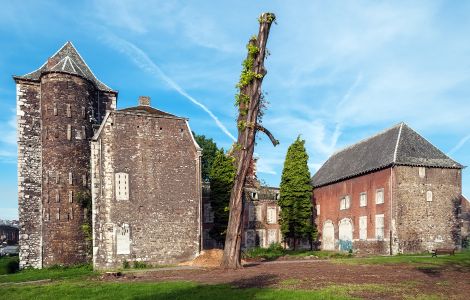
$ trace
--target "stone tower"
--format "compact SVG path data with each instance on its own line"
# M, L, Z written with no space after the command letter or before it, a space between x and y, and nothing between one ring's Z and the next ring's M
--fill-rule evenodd
M85 210L76 200L77 193L90 190L90 143L94 130L101 122L107 110L112 110L116 108L117 93L97 79L70 41L68 42L37 70L22 76L14 76L17 90L18 168L20 234L20 268L29 267L39 268L56 264L74 264L86 261L89 257L82 227L86 220Z

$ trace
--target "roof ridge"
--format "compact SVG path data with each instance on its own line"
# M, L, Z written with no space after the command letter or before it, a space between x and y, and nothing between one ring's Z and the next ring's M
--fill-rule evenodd
M402 130L403 128L404 122L401 122L399 131L398 133L397 140L394 152L393 163L396 163L398 149L401 137Z
M383 130L371 136L364 138L353 144L345 147L336 151L332 154L331 154L330 158L344 151L357 146L372 139L376 137L384 134L394 129L399 126L403 126L401 125L405 123L403 122L401 122L393 126Z

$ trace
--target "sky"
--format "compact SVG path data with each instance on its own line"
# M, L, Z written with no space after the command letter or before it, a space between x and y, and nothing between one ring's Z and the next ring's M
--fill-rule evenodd
M306 142L312 175L331 154L340 149L403 121L465 167L470 164L470 1L256 1L248 0L226 1L14 1L0 0L0 191L0 220L17 218L16 90L12 75L23 75L38 68L67 41L71 41L99 79L119 92L118 108L135 106L139 95L152 96L152 106L189 119L192 130L215 140L218 146L229 149L237 133L236 124L237 109L234 105L235 86L239 77L249 38L258 31L257 17L263 12L274 12L278 23L272 27L268 43L270 55L266 62L267 75L262 86L269 104L262 122L281 142L276 148L260 133L255 151L258 158L258 177L268 185L275 186L279 184L287 148L300 135ZM463 170L463 193L470 197L470 172Z

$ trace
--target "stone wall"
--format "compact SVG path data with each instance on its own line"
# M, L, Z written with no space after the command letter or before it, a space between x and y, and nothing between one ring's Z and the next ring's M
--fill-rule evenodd
M419 167L397 166L394 173L394 205L397 233L396 241L400 252L408 253L429 251L437 247L448 247L452 248L460 244L460 229L457 215L461 192L461 170L457 169L425 168L421 168L421 175Z
M116 111L109 114L92 144L92 177L94 245L94 266L99 269L122 267L123 260L132 261L142 261L153 264L169 264L192 259L199 253L201 245L201 207L200 150L195 142L185 119L165 116L157 116L145 113L137 113Z
M19 210L20 232L19 242L20 248L20 268L30 267L37 268L42 268L42 214L41 187L41 130L40 107L40 84L32 82L17 80L17 115L18 161L18 194Z

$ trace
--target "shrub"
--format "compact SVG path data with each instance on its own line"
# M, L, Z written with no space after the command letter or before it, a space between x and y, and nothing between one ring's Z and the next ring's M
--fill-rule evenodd
M8 274L12 274L18 271L19 269L19 262L16 258L15 260L10 260L6 265L6 273Z
M122 264L124 269L129 269L130 267L130 263L126 260L124 260Z
M149 267L150 266L146 264L148 263L144 262L134 261L133 263L133 267L136 269L144 269Z

